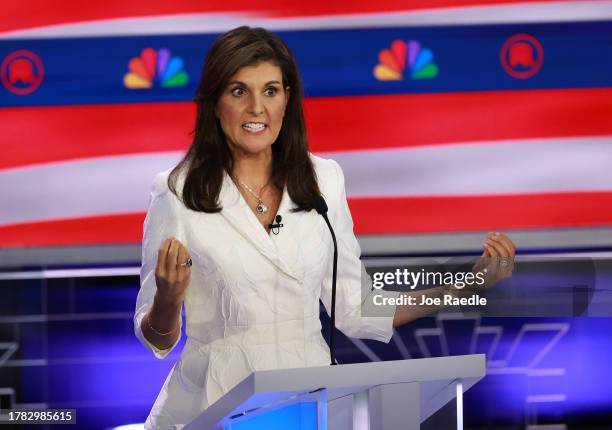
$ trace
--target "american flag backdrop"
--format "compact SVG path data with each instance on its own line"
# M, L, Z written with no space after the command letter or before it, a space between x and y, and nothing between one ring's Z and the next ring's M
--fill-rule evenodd
M0 247L139 243L151 184L155 173L175 165L190 143L196 109L192 99L208 48L219 34L240 25L261 26L280 34L295 54L304 84L309 145L314 153L338 160L347 176L347 191L357 234L391 234L477 231L492 229L553 229L612 225L612 1L409 0L338 2L230 1L108 1L102 2L23 0L3 3L0 24Z

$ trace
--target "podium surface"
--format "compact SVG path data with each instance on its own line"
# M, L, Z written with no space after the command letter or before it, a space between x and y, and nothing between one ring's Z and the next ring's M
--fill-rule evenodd
M382 429L386 430L407 429L418 429L420 424L447 403L458 396L458 427L462 428L459 415L461 395L485 375L485 354L470 355L324 366L257 371L252 373L185 427L184 430L203 429L229 429L233 424L298 403L316 402L319 409L319 420L315 429Z

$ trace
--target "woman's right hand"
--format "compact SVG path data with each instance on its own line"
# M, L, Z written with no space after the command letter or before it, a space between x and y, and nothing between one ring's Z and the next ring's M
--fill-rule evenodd
M177 238L169 237L162 244L159 249L155 276L157 288L156 297L165 303L172 304L182 303L189 283L191 272L189 265L183 265L191 258L187 249Z

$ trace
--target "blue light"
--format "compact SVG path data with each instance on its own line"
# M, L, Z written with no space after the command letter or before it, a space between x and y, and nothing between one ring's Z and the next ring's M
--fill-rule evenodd
M109 430L144 430L144 423L138 423L136 424L130 424L118 426L111 429Z
M225 430L266 430L276 428L281 428L291 430L317 430L317 402L305 402L299 403L279 409L268 412L258 416L235 423L225 427Z

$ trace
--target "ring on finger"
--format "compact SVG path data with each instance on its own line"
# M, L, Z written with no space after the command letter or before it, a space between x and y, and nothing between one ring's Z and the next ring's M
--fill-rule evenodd
M191 267L192 265L192 260L193 259L189 258L184 262L176 265L178 266L176 267Z
M509 266L510 266L510 258L506 257L501 257L499 261L499 266L505 268Z

